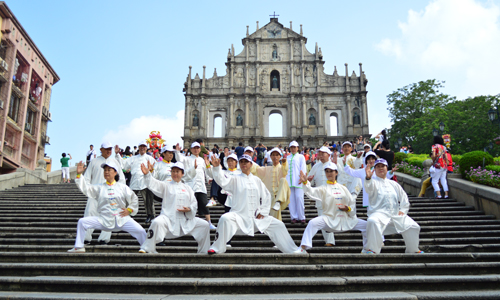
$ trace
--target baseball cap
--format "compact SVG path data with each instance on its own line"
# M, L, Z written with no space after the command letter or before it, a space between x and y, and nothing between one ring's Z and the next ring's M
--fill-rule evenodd
M322 146L318 151L324 152L330 154L328 155L332 154L331 150L327 147L326 146Z
M272 149L269 153L270 156L273 152L276 152L280 154L282 157L282 153L280 149L276 147Z
M291 143L290 141L289 147L290 147L294 146L299 147L299 146L298 142L294 141L292 141Z
M139 148L141 146L146 146L147 148L148 145L146 141L142 141L138 143Z
M367 144L366 144L362 147L364 148L369 147L370 151L372 149L371 145Z
M376 160L374 166L376 166L378 164L383 164L387 166L388 166L388 164L386 160L382 158L380 158Z
M200 147L201 149L201 145L197 142L193 142L191 145L191 148Z
M231 158L235 160L236 161L238 161L237 155L234 153L231 154L227 157L228 159Z
M117 173L119 169L118 167L114 161L110 160L111 161L106 162L102 164L101 163L101 168L105 168L103 167L107 166L114 169Z
M324 165L324 169L329 169L337 171L338 170L336 164L332 163L333 162L329 162Z
M161 152L159 153L163 153L167 151L172 152L174 152L175 151L172 146L165 146L161 148Z
M102 148L106 149L111 148L113 147L111 143L107 141L105 143L104 141L101 145L101 149Z
M244 152L249 151L254 152L254 149L252 147L248 146L244 149Z
M348 141L347 141L343 143L342 146L342 147L347 144L351 146L352 148L352 143Z
M182 162L178 162L174 163L171 167L172 168L176 168L180 169L184 171L184 166Z
M368 151L365 155L364 160L364 166L368 165L367 164L367 162L366 161L369 156L374 156L376 160L377 158L377 157L376 153L372 151Z
M247 154L243 154L240 158L239 160L241 161L242 160L246 160L250 162L253 162L252 158L248 155Z

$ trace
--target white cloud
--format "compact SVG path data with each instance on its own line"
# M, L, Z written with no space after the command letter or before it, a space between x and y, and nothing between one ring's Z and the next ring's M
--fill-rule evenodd
M462 97L484 94L497 94L499 91L497 87L497 73L500 68L500 62L498 58L500 51L500 33L499 22L500 8L490 1L486 4L471 0L436 0L428 4L424 11L417 12L410 9L406 22L399 22L398 26L401 31L401 37L396 39L385 38L376 45L376 49L385 54L396 58L401 64L409 66L428 76L426 79L434 78L451 82L455 90L453 94Z
M140 141L148 138L151 131L159 131L167 145L173 145L179 142L182 146L182 141L181 137L184 132L184 109L176 113L175 118L166 118L159 115L147 116L143 116L134 119L128 124L119 126L117 129L111 129L103 136L102 141L109 141L114 145L118 144L121 148L125 149L126 146L132 146L137 145Z

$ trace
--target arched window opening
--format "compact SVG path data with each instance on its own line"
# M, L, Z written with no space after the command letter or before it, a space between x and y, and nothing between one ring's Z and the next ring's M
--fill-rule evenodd
M277 112L272 112L269 116L269 137L283 137L283 123L282 125L283 119L281 113Z
M213 137L222 137L222 116L220 115L216 115L214 116L213 129Z
M330 132L331 136L338 136L338 119L336 114L332 113L331 115L330 113Z
M273 91L280 91L280 74L277 70L273 70L270 75L270 90Z

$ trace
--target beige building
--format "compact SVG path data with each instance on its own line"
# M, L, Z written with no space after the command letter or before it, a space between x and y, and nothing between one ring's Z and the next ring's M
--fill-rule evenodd
M206 78L205 65L201 77L197 74L192 78L191 67L184 87L185 95L185 110L184 143L185 147L196 138L203 138L206 145L232 146L241 141L246 145L255 145L260 142L268 146L273 146L279 143L286 145L293 139L306 146L319 146L325 141L336 141L347 140L360 135L369 136L366 90L367 79L359 63L359 77L354 70L350 76L347 64L345 64L345 76L338 75L336 67L327 74L321 48L316 45L312 53L306 47L307 41L300 24L300 32L293 31L291 21L289 29L285 27L275 18L271 18L269 23L260 28L257 21L256 31L250 34L247 26L246 37L242 39L243 49L238 55L232 45L227 55L225 76L218 76L215 69L212 78ZM274 114L281 116L281 137L270 136L270 126L277 126L268 119ZM214 131L216 121L220 122L221 132Z
M59 81L59 77L53 69L14 15L5 2L0 2L0 20L1 28L0 37L1 41L0 50L0 174L10 173L19 168L35 169L38 160L43 159L45 151L45 145L50 143L50 139L47 133L47 123L51 121L50 104L52 86Z

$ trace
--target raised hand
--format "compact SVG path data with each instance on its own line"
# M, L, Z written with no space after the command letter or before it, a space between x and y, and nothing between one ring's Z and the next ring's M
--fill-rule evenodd
M214 167L216 167L220 166L220 159L218 158L214 155L213 157L212 155L212 159L211 162Z
M306 174L303 173L303 171L300 171L300 175L299 182L302 183L306 182L307 180Z
M175 147L175 150L180 151L181 149L180 145L178 142Z
M208 157L205 156L204 158L206 166L209 166L210 164Z
M118 154L120 151L120 149L118 145L115 145L114 149L116 154Z
M284 157L279 161L283 164L285 164L287 162L287 158L285 157Z
M154 167L155 163L152 164L148 161L147 160L148 169L150 172L154 171Z
M146 167L144 163L142 164L141 165L141 171L142 171L144 175L146 175L150 172L148 167ZM149 162L148 163L149 165Z
M182 212L189 212L192 210L188 207L183 206L183 208L181 209L177 209L177 211Z
M82 161L80 161L77 165L77 173L78 175L83 173L85 170L86 169Z
M333 154L332 158L331 156L331 161L336 164L337 164L337 162L338 158L336 154Z
M194 163L194 168L197 169L197 161L195 158Z
M312 176L308 176L307 179L308 181L312 181L314 179L314 175L310 175Z
M375 170L372 171L370 166L368 166L365 168L366 174L366 179L371 179L371 178L373 175L375 171Z

